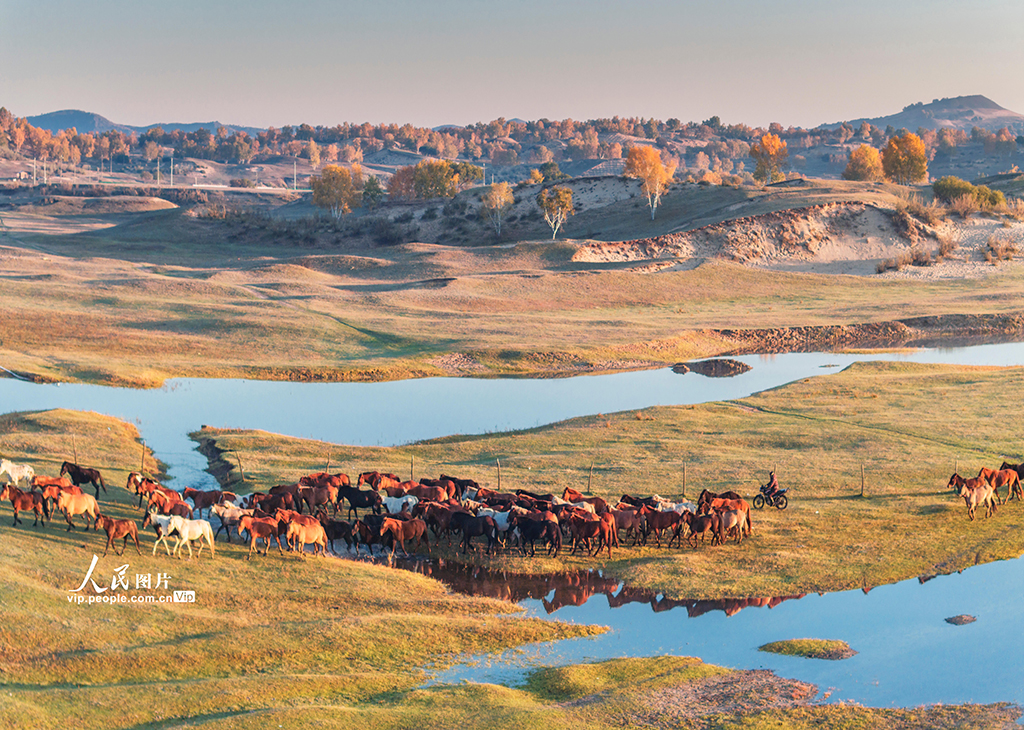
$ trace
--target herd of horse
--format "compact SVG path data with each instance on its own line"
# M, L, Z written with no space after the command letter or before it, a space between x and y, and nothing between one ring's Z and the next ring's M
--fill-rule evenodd
M1021 483L1024 478L1024 463L1014 464L1004 461L998 470L982 467L977 476L972 478L965 478L956 473L951 476L947 486L965 500L968 517L974 521L977 507L984 505L986 510L986 518L994 514L998 505L1005 503L1016 497L1019 502L1024 498L1024 490ZM999 489L1006 489L1005 497L1000 497Z
M193 543L198 541L200 557L205 545L214 557L214 543L223 530L229 543L233 533L249 542L249 559L253 553L267 555L273 541L284 555L282 536L291 550L305 556L305 546L312 546L314 555L335 552L335 540L345 541L347 552L365 546L371 554L378 545L407 555L409 548L431 550L431 543L458 538L463 554L476 549L474 538L485 538L487 555L515 548L521 555L535 557L537 542L554 558L564 549L598 555L632 539L632 545L647 545L652 537L659 549L665 539L668 546L721 545L734 536L737 544L752 534L751 505L736 492L714 493L704 489L696 503L624 494L616 504L566 487L560 496L525 491L501 492L483 487L474 481L442 474L437 478L404 481L394 474L373 471L360 474L354 487L346 474L317 473L243 497L224 490L170 489L136 471L129 475L125 488L138 496L138 508L146 510L141 529L152 527L157 536L153 555L162 542L168 554L178 556L185 546L191 559ZM100 471L64 461L57 477L36 475L31 466L0 461L0 475L7 474L10 481L0 489L0 499L12 502L15 526L21 522L19 512L33 512L35 525L48 523L55 510L63 513L69 531L75 528L73 517L84 514L86 527L107 532L106 554L121 539L121 555L131 539L141 555L137 521L101 515L97 499L106 486ZM1023 497L1024 464L1003 463L999 470L983 468L976 478L964 478L954 473L948 484L966 503L969 519L974 520L976 507L983 506L990 517L1000 503ZM83 491L84 484L95 488L95 497ZM221 522L215 533L211 521L215 515ZM338 519L347 504L347 519ZM176 541L173 551L167 541L173 537ZM27 480L30 490L17 486Z

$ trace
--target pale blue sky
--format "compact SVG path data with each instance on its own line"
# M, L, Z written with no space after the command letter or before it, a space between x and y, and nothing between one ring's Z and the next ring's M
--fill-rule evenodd
M246 2L179 0L166 3L120 0L0 0L0 103L20 117L71 108L97 112L117 122L136 125L214 120L252 126L394 121L430 126L505 118L591 118L617 115L702 120L716 114L728 123L813 125L893 113L913 102L977 93L1024 114L1024 0L863 0L849 3L826 0L441 0Z

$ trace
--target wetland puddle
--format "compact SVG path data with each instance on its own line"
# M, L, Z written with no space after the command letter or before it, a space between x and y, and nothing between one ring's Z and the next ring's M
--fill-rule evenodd
M676 600L625 585L593 570L546 576L514 575L451 562L397 560L395 566L437 577L455 591L514 601L535 618L609 626L605 635L523 647L494 656L467 657L455 667L438 673L429 683L490 682L516 685L532 667L571 664L621 657L672 654L697 656L707 662L742 669L771 669L779 675L814 683L834 701L845 700L872 706L916 706L920 704L1009 701L1024 705L1024 634L1018 627L1024 593L1024 559L983 564L949 575L910 580L871 589L778 597L717 600ZM843 639L859 654L843 661L825 661L762 653L757 648L767 642L795 638ZM945 619L966 615L978 620L958 626Z

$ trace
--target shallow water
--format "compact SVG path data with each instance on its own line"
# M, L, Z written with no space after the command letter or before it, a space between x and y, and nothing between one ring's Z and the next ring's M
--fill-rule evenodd
M607 626L612 630L605 635L530 646L496 656L469 657L457 666L436 675L430 683L456 683L463 680L517 684L533 666L554 666L628 656L694 655L709 663L744 669L768 668L783 676L815 683L823 693L832 690L831 700L850 700L873 706L915 706L919 704L1010 701L1024 704L1024 634L1018 627L1024 595L1024 561L1016 559L977 566L958 574L877 587L867 592L855 590L827 594L727 601L674 601L630 589L598 575L589 582L599 589L587 597L586 577L563 585L537 583L529 596L518 600L530 617ZM783 656L757 651L766 642L794 638L844 639L859 654L847 660L832 661ZM944 619L962 614L974 615L978 621L962 626L950 625ZM457 589L461 579L449 581L443 570L434 567L431 574ZM510 593L525 592L528 581L517 578ZM492 586L498 582L493 575L486 580Z

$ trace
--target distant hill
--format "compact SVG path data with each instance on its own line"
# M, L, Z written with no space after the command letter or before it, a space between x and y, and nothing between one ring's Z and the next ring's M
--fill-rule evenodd
M26 117L28 123L35 127L47 130L54 133L73 127L80 133L102 133L114 129L126 132L133 130L126 125L119 125L98 114L77 110L63 110L35 116Z
M143 133L154 127L160 127L166 131L180 130L187 133L202 128L214 133L219 127L224 127L229 134L239 131L244 131L253 136L263 131L263 128L226 124L216 121L201 123L160 123L141 126L134 126L115 123L101 115L80 110L64 110L25 118L32 126L48 130L54 133L73 127L80 133L101 133L111 130L118 130L128 133L132 132Z
M1008 127L1012 130L1024 131L1024 115L1005 109L983 95L974 95L935 100L928 104L919 102L906 107L899 113L883 117L851 120L848 123L855 127L866 121L883 129L890 125L896 129L905 128L913 132L918 128L937 129L946 127L969 130L975 126L992 130ZM825 126L832 128L839 126L839 123Z

